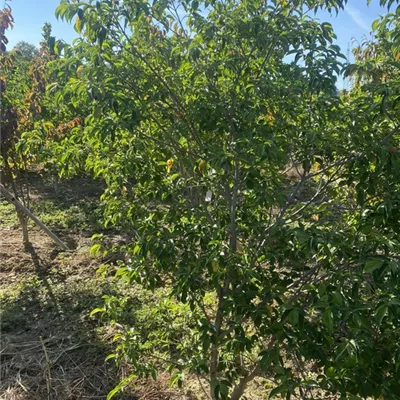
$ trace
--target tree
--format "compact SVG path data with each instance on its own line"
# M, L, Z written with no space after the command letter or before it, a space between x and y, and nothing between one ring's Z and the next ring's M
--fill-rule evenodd
M0 69L2 73L0 84L0 104L1 134L1 156L3 175L11 184L15 198L19 200L21 193L18 189L15 179L15 167L18 162L15 150L15 146L18 141L18 109L23 103L23 91L28 84L26 62L18 58L15 51L7 54L6 47L8 40L5 34L8 29L12 28L14 22L11 7L6 3L4 9L0 11ZM29 244L29 237L26 217L17 207L16 209L23 233L23 238L24 244Z
M33 45L29 43L24 41L19 41L14 48L24 60L28 61L28 62L38 55L38 49Z
M34 103L30 107L31 111L35 111L30 118L31 123L24 125L18 147L24 155L33 154L36 162L41 163L46 170L51 174L52 178L57 180L59 176L70 176L84 172L84 165L87 153L82 149L77 153L70 145L70 137L72 136L74 145L78 145L84 119L87 114L88 104L77 100L69 94L70 86L65 92L61 90L71 78L76 77L79 72L75 57L71 52L70 46L62 40L57 40L51 34L51 24L46 22L42 30L43 37L39 54L31 63L30 73L34 79L32 88Z
M390 118L378 108L383 99L374 95L367 104L364 97L336 95L336 75L342 68L340 49L334 43L332 26L309 17L312 10L340 11L345 2L312 0L180 1L129 2L107 0L100 2L62 2L56 11L56 16L75 21L75 29L81 34L59 74L76 67L77 76L70 78L63 94L74 104L86 104L91 113L86 117L84 133L74 148L77 153L85 149L87 169L104 178L108 186L103 196L108 223L126 226L133 238L125 248L131 259L117 273L128 281L152 289L165 285L177 302L189 305L191 314L180 336L173 338L163 329L157 339L128 326L118 337L117 360L128 359L135 367L136 375L155 375L161 360L176 371L171 382L181 383L184 371L208 377L210 398L240 399L249 383L257 376L267 377L277 383L270 396L282 395L309 398L314 388L346 398L374 397L397 398L400 394L399 303L399 194L398 153L390 150L399 138L397 118ZM114 315L111 305L101 311Z
M50 22L46 22L43 27L42 30L43 41L41 44L42 48L44 48L48 51L49 55L54 55L55 51L54 46L55 46L56 38L55 37L51 35L52 31L52 27Z
M40 141L35 133L40 129L49 134L53 125L42 118L47 116L44 98L46 83L46 65L52 58L47 47L48 40L42 46L40 50L35 52L35 47L21 41L9 54L6 50L7 38L5 34L7 29L13 28L13 18L11 8L6 4L3 10L0 10L0 67L3 74L0 79L1 159L1 169L5 178L1 184L1 193L10 203L14 204L21 225L24 245L30 245L27 218L31 219L64 250L68 249L66 245L25 207L29 204L29 187L27 183L25 192L21 180L21 172L27 172L29 162L35 159L35 155L41 156ZM13 195L4 187L3 183L10 184L12 189ZM28 129L34 132L33 136L23 132ZM36 150L33 154L29 153L32 149ZM52 27L46 31L49 35Z

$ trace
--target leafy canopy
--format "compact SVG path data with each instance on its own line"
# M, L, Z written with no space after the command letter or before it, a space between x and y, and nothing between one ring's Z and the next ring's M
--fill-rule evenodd
M330 24L313 19L311 12L323 9L339 12L346 2L337 0L153 1L106 0L94 2L62 1L55 14L73 23L80 36L72 48L56 43L54 48L65 56L52 66L65 88L55 87L57 102L86 111L83 129L61 142L69 162L81 165L108 184L104 194L107 222L125 228L131 238L125 247L130 260L118 270L119 277L153 290L161 286L170 288L170 294L178 303L189 306L181 335L168 335L169 325L160 324L156 335L128 327L118 337L117 360L128 359L135 367L136 375L155 375L162 359L175 373L171 382L181 384L184 370L208 378L211 398L240 398L249 382L257 376L270 378L277 384L270 394L271 398L279 394L308 396L315 388L347 398L382 396L388 399L400 397L399 300L399 156L397 151L399 115L397 73L390 74L392 80L376 79L347 95L337 94L336 77L345 65ZM377 36L378 46L397 41L397 10L375 28L386 36ZM353 67L345 67L348 74L360 74L364 62L373 73L382 66L362 56ZM114 308L122 299L113 299L101 310L117 320ZM390 60L390 68L398 73L398 60Z

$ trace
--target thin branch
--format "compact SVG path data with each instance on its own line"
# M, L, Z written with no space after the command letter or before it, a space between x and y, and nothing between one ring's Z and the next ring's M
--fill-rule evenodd
M203 303L201 303L201 301L196 298L195 299L198 305L203 312L210 325L210 327L213 326L211 319L207 312Z
M184 37L188 38L188 35L183 25L183 23L180 17L179 18L179 14L175 4L175 2L172 2L173 9L175 13L175 15L178 21L180 26L181 26L182 32L184 33ZM175 32L173 33L177 34L179 33Z
M202 390L207 399L211 399L211 398L207 392L206 391L203 385L199 376L197 374L196 376L201 388L202 388Z
M336 172L322 185L320 187L310 200L305 203L301 208L297 210L286 219L290 220L294 217L300 213L314 202L325 190L331 183L335 182L338 178L335 178L335 177L339 171L342 166L340 166Z
M125 30L119 21L116 21L116 23L125 38L130 45L130 49L132 54L142 61L150 70L154 75L161 83L169 93L180 111L183 113L183 117L195 140L201 149L202 143L196 131L190 121L186 120L185 114L187 110L185 108L175 92L171 88L169 85L156 69L148 62L145 56L144 56L137 50L135 45L127 34Z

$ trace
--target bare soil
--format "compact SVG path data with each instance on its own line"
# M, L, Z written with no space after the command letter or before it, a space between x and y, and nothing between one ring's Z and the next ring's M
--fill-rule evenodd
M27 400L106 399L109 392L130 372L127 366L116 367L112 360L106 362L105 358L113 349L111 341L114 333L111 327L106 327L89 316L91 310L102 305L102 295L115 293L118 289L111 280L101 278L95 273L101 262L92 258L89 252L93 231L81 221L79 229L74 224L68 227L68 220L62 229L55 220L51 227L73 250L66 252L60 251L50 238L36 228L30 228L31 246L24 247L22 243L22 232L12 224L2 223L0 230L1 293L0 380L0 400ZM61 209L66 205L86 205L90 202L96 202L102 189L98 184L93 184L78 179L55 186L33 174L30 178L32 209L45 199ZM152 381L138 382L136 387L113 398L118 399L166 400L173 399L197 399L202 397L197 387L189 387L183 392L168 387L169 376L161 375L157 382ZM93 215L87 215L89 223Z

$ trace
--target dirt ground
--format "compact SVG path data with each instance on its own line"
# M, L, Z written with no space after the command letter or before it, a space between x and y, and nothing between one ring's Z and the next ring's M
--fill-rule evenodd
M112 360L106 362L105 358L112 350L113 329L103 325L97 320L89 316L91 310L102 305L102 295L115 293L118 289L114 283L99 276L96 272L101 263L90 256L91 237L93 233L93 209L98 206L99 187L80 180L71 181L57 186L34 176L30 179L31 193L31 208L70 247L72 251L60 251L49 237L34 227L30 227L31 246L25 248L22 243L22 235L12 208L2 202L1 206L0 251L1 273L0 286L1 302L0 371L0 400L42 400L106 399L108 393L130 372L127 366L116 367ZM136 388L114 397L116 399L189 399L202 398L189 388L184 394L168 387L169 377L161 375L158 381L139 382Z

